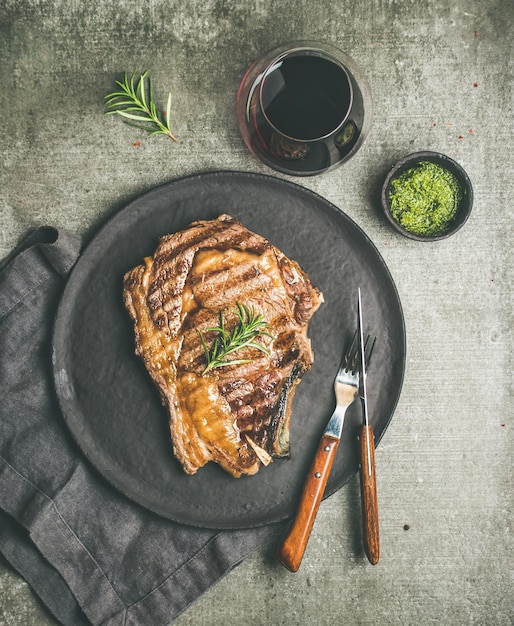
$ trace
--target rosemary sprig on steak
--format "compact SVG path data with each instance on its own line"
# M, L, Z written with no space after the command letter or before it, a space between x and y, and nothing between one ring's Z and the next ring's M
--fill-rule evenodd
M202 376L213 369L229 365L237 365L252 362L250 358L227 359L227 356L237 351L247 348L255 348L269 356L270 352L266 346L259 342L254 341L259 335L266 335L271 338L275 338L268 330L270 326L261 314L257 313L254 307L250 307L236 302L237 307L235 311L238 317L238 322L230 333L225 327L225 319L223 311L220 311L220 326L206 329L207 331L218 332L217 336L210 350L201 331L197 330L207 361L207 365L203 371Z

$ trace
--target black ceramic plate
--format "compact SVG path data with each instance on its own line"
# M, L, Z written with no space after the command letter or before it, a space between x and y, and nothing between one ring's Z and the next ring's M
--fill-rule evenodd
M53 350L55 385L66 422L82 450L95 468L120 491L141 505L176 522L208 528L247 528L286 519L294 513L303 483L319 438L334 407L333 381L342 353L356 326L357 288L362 287L365 329L379 337L368 372L368 391L371 421L379 441L392 416L400 394L405 364L405 335L402 311L395 285L381 256L364 232L342 212L321 197L297 185L272 177L244 173L218 172L194 176L166 184L136 199L111 219L92 240L76 264L67 284L56 319ZM291 459L277 460L254 476L234 479L211 462L194 476L186 476L172 455L166 413L140 359L134 355L133 331L122 302L122 276L154 251L160 236L185 228L192 220L216 218L222 212L229 213L250 229L266 237L289 257L297 260L324 294L325 301L311 322L309 333L315 356L313 369L304 376L294 399L291 432ZM358 469L356 435L361 418L360 402L356 402L347 415L342 441L327 488L326 496L341 487Z

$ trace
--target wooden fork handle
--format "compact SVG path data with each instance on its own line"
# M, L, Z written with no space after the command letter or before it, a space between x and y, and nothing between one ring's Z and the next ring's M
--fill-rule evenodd
M290 571L295 572L299 569L312 529L322 498L339 443L339 438L323 434L304 486L298 510L290 528L277 554L278 560Z
M372 426L363 425L360 437L360 466L363 531L364 548L369 561L374 565L378 563L380 554L380 547L377 492L376 483L374 434Z

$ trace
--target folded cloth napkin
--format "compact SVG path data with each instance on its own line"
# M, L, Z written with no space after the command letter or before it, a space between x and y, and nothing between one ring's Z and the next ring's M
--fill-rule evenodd
M53 320L66 277L79 255L81 242L75 235L44 226L28 237L0 266L0 550L4 557L25 579L58 621L65 625L79 626L83 624L155 626L168 624L206 590L248 555L273 537L278 529L273 526L240 531L215 531L191 528L168 521L131 502L104 481L81 454L62 421L54 391L51 367L51 337Z

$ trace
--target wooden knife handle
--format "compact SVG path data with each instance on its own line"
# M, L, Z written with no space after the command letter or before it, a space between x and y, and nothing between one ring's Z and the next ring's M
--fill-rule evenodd
M380 547L377 490L376 486L375 455L374 435L372 426L368 426L364 425L361 430L360 443L360 466L362 511L363 523L363 532L364 548L369 561L374 565L378 563L380 554Z
M277 553L278 560L290 571L295 572L299 569L324 492L339 442L338 438L323 434L312 465L306 480L297 512L287 535Z

